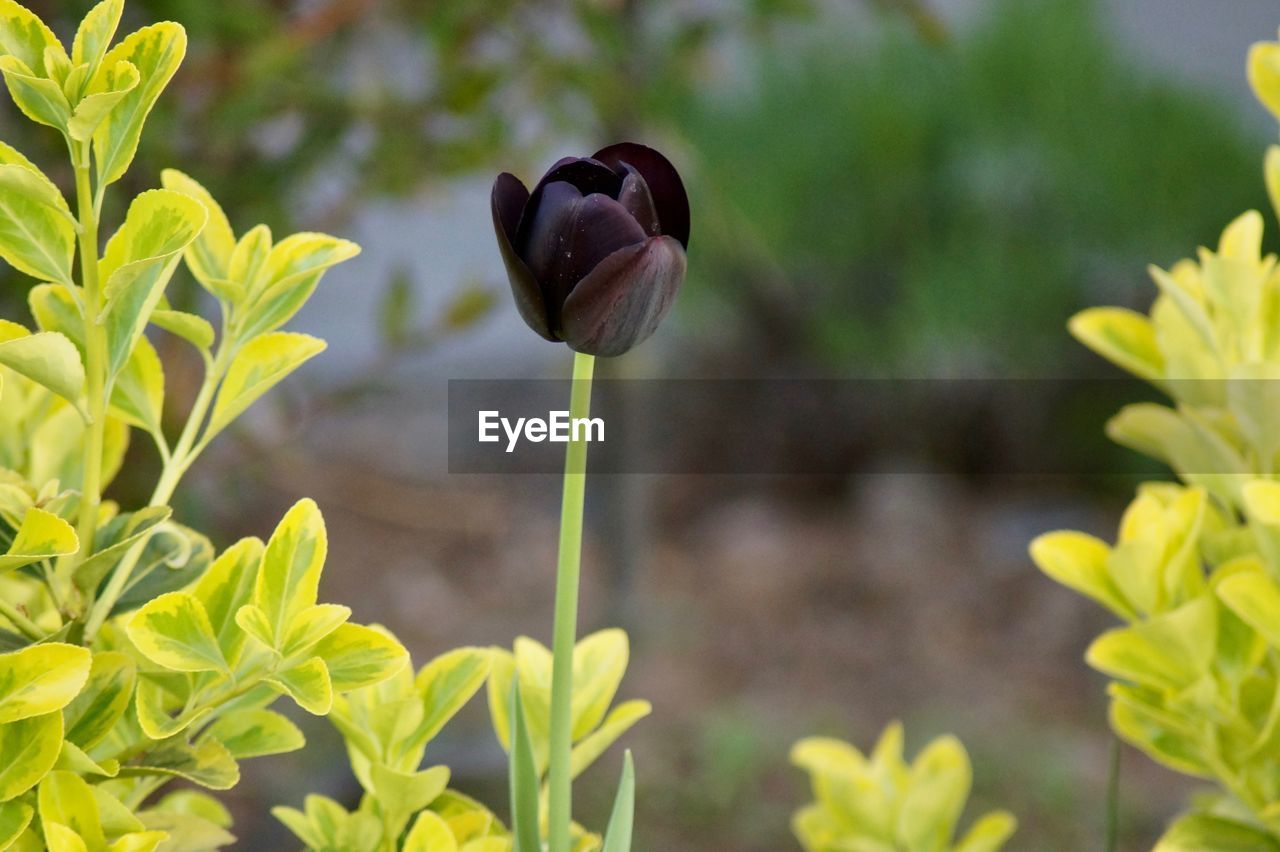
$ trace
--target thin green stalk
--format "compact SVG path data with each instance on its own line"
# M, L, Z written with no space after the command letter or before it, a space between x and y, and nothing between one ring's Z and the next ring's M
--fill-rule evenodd
M0 614L10 621L15 628L28 638L38 642L46 638L45 634L41 629L16 607L0 597Z
M586 440L570 440L566 453L557 572L553 642L553 659L550 722L550 749L548 790L549 852L569 852L571 820L571 777L573 658L576 634L587 454ZM570 407L570 422L589 417L594 356L575 352Z
M86 399L89 420L86 431L80 512L77 526L80 548L71 570L92 555L102 488L102 471L107 403L106 394L106 331L98 320L104 298L99 278L98 237L98 217L94 201L88 156L73 150L80 233L79 245L85 318L85 345ZM64 582L70 582L70 575L62 577Z
M196 441L222 378L227 360L223 355L231 349L224 344L220 349L218 357L210 366L177 444L164 463L162 472L148 506L167 506L181 479L205 445L196 445ZM86 642L91 642L126 588L129 580L149 540L148 536L141 539L129 549L108 582L106 587L94 603L85 627Z
M1118 737L1113 736L1110 755L1107 795L1105 847L1106 852L1115 852L1118 848L1119 829L1121 757L1122 745Z

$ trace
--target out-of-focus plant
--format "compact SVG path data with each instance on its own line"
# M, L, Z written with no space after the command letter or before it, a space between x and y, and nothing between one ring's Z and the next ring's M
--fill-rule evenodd
M997 852L1016 830L1016 818L1004 811L989 812L978 819L959 841L954 838L972 786L972 769L967 752L956 738L944 735L929 743L910 764L903 759L904 736L902 726L894 722L883 733L869 757L847 742L828 738L807 738L794 745L791 762L808 772L815 801L797 812L792 822L795 834L806 852L838 852L842 850L864 850L874 852Z
M15 148L0 142L0 259L39 282L28 294L37 330L0 319L0 648L0 818L0 848L67 850L213 849L232 841L225 810L207 795L185 791L154 799L175 778L220 791L239 781L238 760L294 750L303 744L297 727L266 707L283 694L311 713L327 714L336 695L376 683L406 665L407 653L388 635L348 622L348 608L316 601L327 548L325 529L316 504L304 500L289 511L267 543L245 538L216 557L208 538L172 520L168 504L182 478L210 441L265 393L325 347L320 340L279 330L305 303L328 268L357 254L354 244L325 234L301 233L275 243L262 225L237 240L220 207L198 183L175 170L163 173L164 187L137 196L103 250L98 238L107 190L125 174L135 154L147 115L184 57L187 35L175 22L148 25L113 44L124 0L102 0L81 21L69 51L37 16L12 0L0 0L0 71L20 112L60 135L70 156L76 204L74 212L55 183ZM175 442L163 429L164 365L144 332L151 324L194 346L207 369L198 395ZM151 437L163 467L148 505L131 511L103 497L133 433ZM216 299L222 312L220 333L203 317L170 309L164 289L183 258L194 276Z
M1092 349L1167 393L1174 405L1128 405L1108 423L1108 433L1117 441L1168 463L1186 484L1146 483L1126 512L1114 547L1080 532L1053 532L1035 540L1030 553L1045 574L1101 604L1126 624L1102 635L1087 649L1087 663L1112 678L1110 716L1114 732L1167 767L1217 784L1174 822L1157 847L1165 852L1216 849L1280 850L1280 536L1280 487L1276 466L1280 437L1280 281L1274 255L1262 255L1263 216L1249 211L1226 228L1216 251L1201 248L1198 259L1150 271L1160 292L1148 315L1115 308L1088 309L1072 319L1071 332ZM1280 43L1257 45L1250 54L1249 77L1260 99L1280 118ZM1273 146L1266 156L1266 182L1274 201L1280 202L1280 146Z
M684 316L760 360L805 359L844 369L852 362L874 370L1019 369L1058 363L1064 346L1038 330L1083 307L1150 256L1174 256L1185 233L1208 233L1236 211L1260 204L1263 195L1249 179L1253 155L1233 114L1206 95L1134 68L1131 53L1112 41L1096 3L1073 0L1010 0L984 5L984 16L939 46L898 25L795 29L779 48L753 50L743 75L653 104L676 126L694 166L686 170L701 232Z

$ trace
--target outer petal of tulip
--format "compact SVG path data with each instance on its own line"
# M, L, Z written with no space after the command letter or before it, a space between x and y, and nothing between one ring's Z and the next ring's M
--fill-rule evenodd
M643 176L651 193L660 222L662 233L673 237L687 250L690 230L690 215L687 195L679 174L667 158L654 149L635 143L624 142L611 145L597 152L593 158L616 170L621 170L624 164L632 166Z
M540 205L527 235L527 242L517 249L540 286L553 331L559 331L558 308L577 284L610 255L622 248L642 243L646 237L644 230L621 204L606 195L595 193L583 197L574 185L558 181L545 185Z
M603 260L574 289L565 301L561 319L561 337L573 350L599 356L614 356L624 353L653 334L672 306L686 270L686 254L681 244L672 236L659 236L615 252Z
M528 326L543 338L553 341L557 340L551 329L548 313L539 285L528 267L515 251L512 239L529 198L528 191L516 176L503 172L495 181L491 194L491 210L498 244L518 311Z
M633 166L622 164L627 173L618 192L618 202L636 219L649 237L661 234L660 222L650 190L642 175Z

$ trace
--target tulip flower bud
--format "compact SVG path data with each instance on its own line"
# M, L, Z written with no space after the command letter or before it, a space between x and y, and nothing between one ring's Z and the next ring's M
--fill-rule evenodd
M689 224L688 200L681 180L673 165L656 150L633 143L619 143L602 149L589 158L565 158L554 164L530 193L514 175L501 173L493 185L491 204L495 230L519 313L532 329L547 340L562 341L576 351L599 356L618 356L648 338L668 313L685 274Z

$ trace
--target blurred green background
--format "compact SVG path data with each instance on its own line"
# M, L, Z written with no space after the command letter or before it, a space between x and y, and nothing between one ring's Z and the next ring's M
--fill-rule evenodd
M363 242L366 254L332 277L295 325L329 339L332 349L201 463L177 509L184 522L209 529L218 543L270 530L269 520L304 493L321 502L333 539L327 596L398 632L420 662L460 643L508 645L519 632L549 639L557 483L552 479L448 476L445 469L444 388L447 378L560 376L568 354L527 334L509 303L489 224L488 184L499 169L533 180L555 158L630 137L664 149L685 174L694 210L689 279L669 327L605 373L616 376L783 377L1069 377L1114 375L1066 336L1066 317L1091 303L1145 306L1152 296L1143 268L1189 255L1246 207L1266 209L1260 158L1275 129L1249 99L1242 69L1248 43L1273 36L1280 11L1260 0L1215 4L1185 0L771 0L687 2L683 0L130 0L126 24L177 19L192 37L188 59L154 115L126 188L155 187L161 167L180 166L214 191L239 231L264 220L277 232L330 229ZM1033 572L1024 547L1038 531L1068 525L1111 537L1132 478L981 476L1004 450L985 441L984 458L959 451L982 436L939 421L909 424L958 454L932 460L953 475L790 478L612 477L593 485L583 628L623 622L634 637L626 695L652 698L657 712L629 737L641 775L639 850L790 849L788 815L808 794L785 758L792 740L815 732L867 743L891 717L905 719L912 748L949 729L968 743L976 766L975 809L1002 803L1023 819L1012 850L1100 848L1109 740L1100 685L1079 656L1107 619ZM267 810L316 788L348 800L358 795L334 733L304 718L310 749L253 765L234 795L240 849L289 848ZM1147 849L1188 788L1129 751L1124 754L1123 848ZM459 787L501 803L504 766L477 700L429 757L452 764ZM0 133L63 180L54 139L2 110ZM603 821L617 754L580 785L584 821ZM178 348L165 352L175 411L191 396L199 367ZM1053 424L1063 446L1098 432L1110 411L1082 408ZM113 496L139 501L155 461L140 447ZM88 0L27 3L65 35ZM0 290L6 313L19 310L23 287L7 269ZM173 300L199 310L198 288L178 280ZM128 196L116 192L106 216L119 218Z

